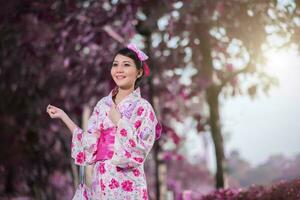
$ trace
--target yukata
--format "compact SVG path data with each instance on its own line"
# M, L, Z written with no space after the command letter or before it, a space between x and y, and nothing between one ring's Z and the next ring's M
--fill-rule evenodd
M113 104L113 96L117 93L118 87L115 87L109 94L98 101L88 122L87 130L85 132L77 126L73 132L71 147L71 155L77 165L89 165L94 164L93 171L92 185L89 191L84 193L83 197L77 197L73 199L120 200L144 200L148 199L147 185L144 170L144 162L153 145L155 140L158 139L161 133L161 125L158 121L152 106L147 100L141 97L140 91L139 87L123 99L117 106L118 109L121 114L121 118L116 125L112 122L108 116L110 108Z

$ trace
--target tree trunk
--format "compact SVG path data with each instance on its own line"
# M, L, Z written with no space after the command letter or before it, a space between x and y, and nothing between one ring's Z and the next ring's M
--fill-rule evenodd
M159 200L160 198L161 193L160 188L161 184L159 180L159 168L160 162L158 156L160 151L160 147L158 142L155 142L154 146L153 147L153 153L155 164L155 179L156 195L156 199ZM149 96L150 102L153 106L153 99L154 91L151 79L148 79L149 91ZM145 35L146 39L146 47L147 51L151 56L151 33ZM148 62L149 66L153 66L153 61L152 63L150 58ZM151 70L151 73L153 73L153 70Z
M219 88L213 80L213 74L214 70L213 65L211 54L212 49L210 44L211 38L209 32L209 28L210 30L209 24L203 24L198 24L196 29L200 39L200 50L203 57L203 64L202 62L203 67L200 68L200 74L202 73L204 78L208 80L209 86L205 89L207 102L209 107L209 122L211 134L213 140L215 151L217 171L215 176L216 188L224 187L224 167L223 165L225 157L224 154L223 139L221 131L220 123L219 106L219 99L218 99L220 91Z
M224 187L224 168L223 164L224 160L224 153L223 138L221 133L220 120L219 112L218 89L214 86L210 86L206 91L207 97L207 101L209 105L209 114L210 112L209 122L210 128L215 150L216 164L217 168L215 177L216 183L216 187L219 188Z

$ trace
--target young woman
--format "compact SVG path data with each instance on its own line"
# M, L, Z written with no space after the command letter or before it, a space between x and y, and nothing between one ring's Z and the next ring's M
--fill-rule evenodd
M148 199L147 187L143 164L156 139L158 139L161 133L161 126L157 119L152 106L147 100L141 97L139 83L144 74L149 76L149 69L145 61L148 57L133 44L129 44L124 48L117 52L113 59L113 63L111 69L111 75L116 85L109 95L100 99L96 105L88 122L88 127L85 132L73 122L64 111L52 105L47 105L47 111L51 118L58 118L62 120L70 130L72 134L71 155L77 165L89 165L94 164L93 171L93 177L91 190L84 193L85 199L106 199L123 200L128 199L133 200ZM81 199L82 194L76 193L74 199Z

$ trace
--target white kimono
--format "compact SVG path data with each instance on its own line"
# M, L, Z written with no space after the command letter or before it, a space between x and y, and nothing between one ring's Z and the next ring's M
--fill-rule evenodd
M144 200L148 198L146 179L144 171L144 162L153 145L155 140L159 138L161 133L161 125L158 121L152 106L147 100L141 97L139 86L116 106L121 114L121 118L116 126L109 118L108 114L113 103L112 96L116 92L117 88L111 91L109 95L100 99L95 107L91 116L88 122L88 127L85 133L79 126L74 130L72 139L71 150L71 156L75 159L75 163L79 165L87 165L94 164L92 186L91 190L85 191L84 194L76 193L74 199L82 199L121 200ZM114 135L114 141L111 145L113 146L108 159L97 160L97 149L100 135L104 132Z

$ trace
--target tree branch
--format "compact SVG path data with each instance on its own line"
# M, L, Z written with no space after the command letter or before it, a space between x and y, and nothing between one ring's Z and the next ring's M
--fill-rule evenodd
M248 65L243 68L240 69L235 71L227 76L226 78L222 79L221 80L222 83L220 84L219 89L220 90L229 82L235 77L240 74L246 72L251 68L253 64L251 63L248 64Z

